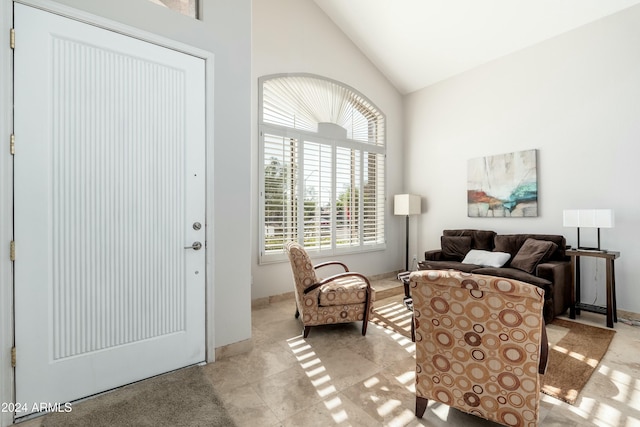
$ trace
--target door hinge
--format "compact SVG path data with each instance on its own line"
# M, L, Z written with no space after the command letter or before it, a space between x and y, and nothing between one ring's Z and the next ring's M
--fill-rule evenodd
M10 139L10 153L11 155L15 155L15 135L13 134L11 134Z
M16 366L16 348L15 346L11 348L11 366L15 368Z
M11 49L15 49L15 30L16 29L12 28L10 30L10 47Z
M11 241L10 244L10 259L11 261L15 261L15 241Z

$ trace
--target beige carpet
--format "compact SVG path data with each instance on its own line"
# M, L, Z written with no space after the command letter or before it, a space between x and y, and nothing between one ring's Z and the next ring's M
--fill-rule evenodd
M543 385L542 392L571 404L575 403L580 392L589 379L608 349L615 333L613 329L591 326L564 319L556 318L547 328L550 349L547 370L543 378Z
M194 366L129 385L86 401L73 404L73 410L69 413L53 413L39 418L40 426L63 427L74 427L165 426L177 427L198 426L233 426L234 422L228 414L209 381L205 376L200 366Z
M542 392L571 404L575 403L580 392L589 379L607 350L615 333L613 329L591 326L564 319L556 318L547 328L549 343L549 359L546 372L543 378ZM398 299L402 298L396 296L376 303L371 321L374 323L392 330L410 338L412 315Z

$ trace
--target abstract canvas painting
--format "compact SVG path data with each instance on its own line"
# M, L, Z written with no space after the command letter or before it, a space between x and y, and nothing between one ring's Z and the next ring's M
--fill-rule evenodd
M468 217L534 217L538 216L537 201L537 149L523 151L472 159L468 160Z

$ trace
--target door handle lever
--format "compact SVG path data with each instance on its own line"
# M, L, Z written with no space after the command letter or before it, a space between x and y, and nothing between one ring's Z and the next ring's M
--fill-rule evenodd
M200 242L196 241L190 246L185 246L184 249L188 249L199 250L202 248L202 244Z

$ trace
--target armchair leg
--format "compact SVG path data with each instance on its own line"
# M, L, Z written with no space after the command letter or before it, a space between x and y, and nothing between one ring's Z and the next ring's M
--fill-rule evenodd
M309 334L311 328L310 326L306 326L304 327L303 336L305 338L307 338Z
M299 314L300 314L298 309L296 305L295 317L296 319L299 318Z
M429 400L423 397L416 396L416 406L415 413L416 417L421 419L422 418L427 407L428 401Z
M369 292L367 292L366 300L365 305L365 311L363 317L362 335L365 336L366 334L368 323L369 322L370 306L371 297Z

